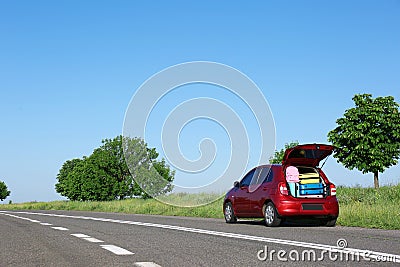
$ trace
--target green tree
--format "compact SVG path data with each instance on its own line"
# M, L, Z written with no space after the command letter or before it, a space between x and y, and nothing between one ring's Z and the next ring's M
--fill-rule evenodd
M74 159L65 162L57 175L58 182L55 186L57 192L71 200L89 201L94 200L102 201L120 199L136 196L147 198L161 194L164 194L171 191L174 174L164 160L157 161L158 154L153 147L151 150L142 139L136 138L128 138L119 136L113 139L104 139L101 146L93 151L91 155L82 159ZM163 177L162 181L169 181L161 186L154 181L160 180L159 177ZM131 168L128 168L126 161L130 163Z
M293 141L295 142L287 143L286 143L284 148L280 150L276 150L273 157L269 158L271 159L269 160L270 164L281 164L283 160L284 155L286 150L288 149L296 146L300 144L299 143L298 141Z
M0 201L2 201L6 199L10 194L10 190L9 192L8 189L6 185L3 181L0 181Z
M104 177L111 177L114 182L113 189L112 191L116 198L123 199L127 197L133 196L132 191L132 187L134 187L134 182L125 161L124 157L123 146L123 136L119 136L113 139L108 139L102 140L102 146L94 151L90 157L94 160L94 164L103 172ZM129 139L132 142L137 141Z
M142 139L136 138L132 139L124 137L123 142L124 150L124 157L134 182L133 184L132 191L133 195L142 197L143 198L148 198L165 194L173 190L172 182L175 174L166 163L164 159L160 161L156 160L159 156L155 149L156 148L148 148L146 143Z
M57 175L57 178L58 182L55 186L56 192L57 192L64 196L67 196L70 190L70 181L68 177L68 176L72 171L76 165L77 165L82 161L84 160L80 159L71 159L73 160L68 160L65 162Z
M347 168L352 169L356 168L364 173L373 173L375 188L379 188L379 172L383 172L387 168L397 163L400 156L400 120L399 105L392 96L372 98L371 94L358 94L353 97L356 106L345 111L344 117L337 119L337 127L328 133L328 139L337 148L334 153L334 157Z

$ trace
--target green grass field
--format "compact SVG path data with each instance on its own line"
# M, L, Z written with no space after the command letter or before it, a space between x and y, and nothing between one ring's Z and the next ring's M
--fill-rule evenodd
M347 226L352 226L383 229L400 229L400 184L395 186L384 186L378 189L355 187L351 188L347 187L338 187L337 192L340 208L340 213L338 221L338 225ZM223 218L222 207L222 198L219 199L210 204L194 208L176 207L165 204L153 199L129 199L117 201L101 202L58 201L48 202L33 202L17 204L4 204L0 205L0 210L75 210L90 211L115 212L137 214L149 214L179 216L201 217L210 218ZM197 203L199 198L208 197L215 200L215 196L195 195L181 194L179 195L172 195L171 198L176 197L187 199L189 204L193 204Z
M346 226L355 226L371 228L388 229L400 229L400 184L395 186L384 186L376 190L373 188L365 188L357 187L353 188L345 187L337 187L337 195L340 207L340 213L338 221L338 224Z

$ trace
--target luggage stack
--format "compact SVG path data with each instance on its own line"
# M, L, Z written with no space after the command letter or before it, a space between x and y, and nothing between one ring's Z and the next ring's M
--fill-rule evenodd
M298 187L298 191L296 195L299 197L309 197L322 198L324 193L324 187L320 180L319 174L315 173L305 173L299 175L299 179L300 179Z

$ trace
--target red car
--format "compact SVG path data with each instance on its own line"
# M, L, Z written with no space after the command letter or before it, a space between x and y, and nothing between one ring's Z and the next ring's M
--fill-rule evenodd
M286 150L282 164L264 165L256 167L251 170L242 178L240 182L235 182L233 188L226 194L223 205L224 216L227 223L233 223L237 221L237 218L265 218L265 222L267 226L278 226L285 218L310 217L317 219L326 226L335 226L339 212L339 208L336 196L336 188L334 184L330 182L319 166L318 168L319 163L333 152L333 146L321 144L304 144Z

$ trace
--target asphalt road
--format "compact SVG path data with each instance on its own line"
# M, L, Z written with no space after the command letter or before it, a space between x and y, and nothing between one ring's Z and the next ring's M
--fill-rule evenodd
M290 225L274 228L266 228L262 221L243 221L230 225L219 219L212 219L106 213L66 211L0 211L0 266L215 266L339 266L400 266L400 231L392 231L342 227L333 228L305 225ZM340 244L338 248L337 242L341 238Z

